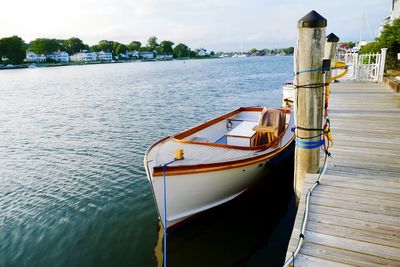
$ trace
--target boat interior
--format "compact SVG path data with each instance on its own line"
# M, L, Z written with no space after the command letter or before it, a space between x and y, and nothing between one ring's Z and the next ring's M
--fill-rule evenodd
M280 138L285 129L287 123L288 123L290 111L285 109L279 109L256 107L250 107L246 108L240 108L236 110L210 121L197 126L174 136L174 140L182 143L201 144L226 147L247 149L252 148L256 149L271 143Z

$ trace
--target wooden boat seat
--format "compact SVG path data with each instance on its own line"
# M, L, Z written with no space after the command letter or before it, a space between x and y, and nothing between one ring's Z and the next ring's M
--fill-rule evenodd
M255 145L257 146L272 142L274 140L284 131L285 127L285 118L284 114L280 111L275 109L270 109L264 108L260 114L258 125L253 128L256 133Z

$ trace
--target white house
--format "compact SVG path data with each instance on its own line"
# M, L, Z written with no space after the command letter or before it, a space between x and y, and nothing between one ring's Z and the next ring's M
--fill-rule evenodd
M173 54L167 53L158 53L156 57L156 59L164 60L168 60L173 59Z
M33 52L27 52L26 55L26 61L29 62L45 62L46 60L46 56L42 54L40 55Z
M130 57L125 53L120 53L117 57L116 55L117 59L127 59Z
M47 58L51 59L58 62L69 62L69 54L67 52L63 51L57 51L59 52L54 52L50 54L47 55Z
M131 50L133 51L126 51L126 55L129 57L134 58L139 58L139 52L135 50Z
M379 28L379 36L382 31L385 25L391 23L396 19L400 17L400 0L392 0L392 6L391 11L388 17L385 18Z
M207 56L207 52L206 49L202 48L200 48L197 53L198 56Z
M153 59L154 57L154 53L152 52L139 52L139 57L145 59Z
M400 0L393 0L392 5L392 9L390 15L390 20L393 21L398 18L400 17Z
M97 53L97 56L98 60L105 61L110 61L114 58L112 58L112 54L111 52L107 52L101 51Z
M86 50L82 50L84 51L75 54L70 57L70 60L73 61L80 61L87 62L96 61L97 59L97 53L95 52L90 52Z

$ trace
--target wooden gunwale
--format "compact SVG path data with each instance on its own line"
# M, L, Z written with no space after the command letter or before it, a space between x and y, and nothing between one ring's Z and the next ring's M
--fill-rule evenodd
M181 175L197 173L201 173L215 171L220 171L240 167L249 165L263 161L269 158L272 158L288 147L291 143L293 141L294 137L293 137L283 146L278 149L266 154L259 155L255 157L248 158L234 161L214 163L202 164L194 165L172 166L166 166L165 171L167 176L176 175ZM163 176L163 166L158 166L153 168L153 177L159 176Z
M258 111L262 111L263 107L242 107L240 108L228 113L209 121L201 124L176 135L172 137L173 141L180 143L201 145L226 148L242 150L265 150L270 147L275 145L279 141L280 141L287 129L280 134L276 139L269 143L264 145L254 146L248 147L223 144L202 142L193 141L185 140L183 139L199 131L209 127L212 125L229 118L243 111L251 111L255 112ZM290 114L290 109L279 108L277 109L287 114Z
M273 146L282 139L286 132L291 129L289 124L284 131L273 141L265 145L249 147L236 146L230 145L211 143L190 141L177 138L184 138L210 126L226 119L243 111L254 111L252 112L262 111L263 107L242 107L235 110L209 121L201 124L171 137L164 138L154 143L147 151L145 157L147 161L147 155L150 149L169 138L176 142L181 143L193 144L226 148L242 150L252 150L263 151ZM214 171L218 171L240 167L263 161L269 158L272 158L290 145L294 138L294 135L286 144L279 148L268 153L249 158L234 161L210 163L204 164L173 166L166 166L166 175L170 176L173 175L181 175ZM159 176L163 176L163 166L157 166L153 168L153 177ZM287 114L291 113L290 109L279 108L279 110Z
M201 142L197 142L186 140L181 140L193 134L194 133L209 127L212 125L229 118L243 111L251 111L253 112L262 111L263 107L241 107L228 113L206 122L198 125L194 127L180 133L174 136L173 137L175 141L185 143L203 143Z
M247 136L233 135L226 135L230 137L241 138L246 139L250 139L254 136Z

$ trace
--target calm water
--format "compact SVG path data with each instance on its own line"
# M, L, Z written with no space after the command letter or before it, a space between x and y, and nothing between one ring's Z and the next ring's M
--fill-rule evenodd
M293 57L264 57L257 58L114 64L0 71L0 266L156 266L153 249L157 241L157 214L143 166L144 151L154 141L241 106L266 105L281 106L281 83L291 78ZM277 264L277 254L282 255L288 232L286 224L291 224L291 189L285 184L290 184L290 172L286 176L277 172L275 188L281 187L284 193L276 194L269 184L260 186L253 193L211 211L169 237L170 266L265 266L268 259L274 258L267 265Z

